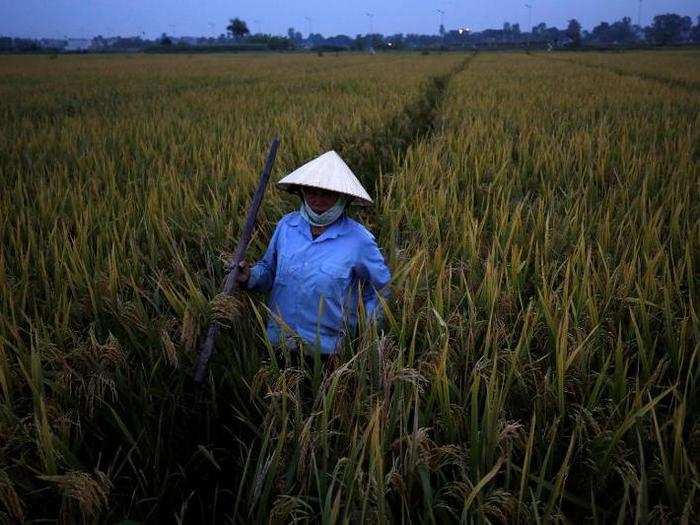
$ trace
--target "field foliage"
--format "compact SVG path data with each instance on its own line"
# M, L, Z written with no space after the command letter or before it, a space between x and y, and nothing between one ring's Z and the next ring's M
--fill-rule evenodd
M287 55L0 57L0 520L199 522L566 522L690 522L698 512L700 328L700 213L698 52L604 54ZM382 326L363 324L329 369L284 366L264 341L264 297L215 298L271 138L282 138L274 179L329 148L338 149L375 197L374 209L351 212L374 232L394 275ZM190 379L199 337L214 316L226 324L203 403L194 399ZM262 254L276 221L299 203L270 186L250 250L250 260Z

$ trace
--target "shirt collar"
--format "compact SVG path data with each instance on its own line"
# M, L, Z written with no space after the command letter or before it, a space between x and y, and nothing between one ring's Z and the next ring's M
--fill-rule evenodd
M346 215L343 215L337 220L327 227L321 235L314 240L311 234L310 225L303 219L299 213L297 213L292 217L291 217L288 223L291 226L299 228L303 235L311 241L316 241L335 238L345 233L348 223Z

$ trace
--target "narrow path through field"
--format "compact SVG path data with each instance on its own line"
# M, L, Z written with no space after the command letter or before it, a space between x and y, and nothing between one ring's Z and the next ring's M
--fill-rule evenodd
M388 121L386 125L362 136L337 137L331 141L331 147L340 153L359 175L363 183L372 188L380 173L392 171L393 167L399 164L412 145L430 136L438 125L440 106L449 83L452 78L466 69L475 55L467 57L451 70L444 74L431 77L427 80L422 92L410 103Z

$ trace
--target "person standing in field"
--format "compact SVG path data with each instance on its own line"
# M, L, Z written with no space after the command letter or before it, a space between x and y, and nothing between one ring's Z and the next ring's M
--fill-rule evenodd
M271 344L278 349L285 347L299 354L299 338L304 346L321 355L322 361L337 352L344 335L356 328L361 300L367 319L378 320L382 312L379 296L387 297L391 273L373 235L361 224L346 215L349 204L369 205L373 201L347 165L335 151L330 151L305 164L279 181L278 187L301 196L300 209L286 215L278 222L263 258L252 267L246 262L241 262L238 280L241 288L269 293L268 306L272 314L267 323L267 335Z

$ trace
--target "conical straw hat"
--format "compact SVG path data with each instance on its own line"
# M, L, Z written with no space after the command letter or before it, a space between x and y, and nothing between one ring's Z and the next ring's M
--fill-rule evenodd
M362 205L372 205L372 199L348 166L336 152L331 150L308 162L283 178L277 183L279 187L288 191L298 186L314 187L337 192L353 197L353 202Z

